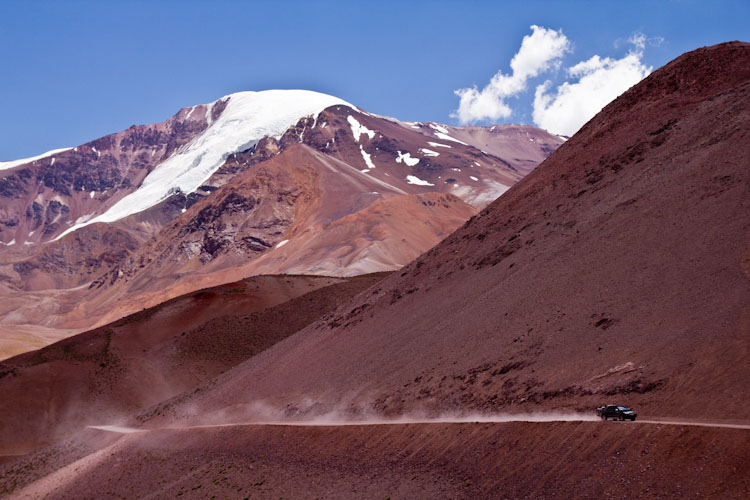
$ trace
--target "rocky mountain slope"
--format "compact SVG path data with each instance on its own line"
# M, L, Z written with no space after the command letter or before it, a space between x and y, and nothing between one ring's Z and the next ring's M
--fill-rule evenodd
M294 272L334 275L351 275L399 268L432 246L516 182L563 141L527 125L459 128L430 123L406 123L369 114L333 97L306 91L269 91L232 94L210 104L184 109L165 123L132 128L79 147L22 162L0 163L0 356L46 345L49 341L108 322L192 290L231 281L240 276Z
M305 413L308 400L316 401L315 408L367 408L385 414L449 409L492 410L587 409L608 401L631 403L647 415L750 419L749 366L744 360L749 348L750 317L750 195L750 44L732 43L690 52L662 68L610 104L531 174L441 243L402 270L297 335L228 372L205 391L172 409L176 418L195 413L199 418L253 401Z

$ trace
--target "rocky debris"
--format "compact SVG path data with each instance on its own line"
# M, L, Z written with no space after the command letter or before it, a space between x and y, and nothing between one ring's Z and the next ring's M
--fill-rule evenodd
M31 220L30 227L33 232L40 227L43 223L42 214L44 209L40 204L35 201L25 209L25 214L26 218Z
M28 168L23 168L18 170L12 169L8 173L0 178L0 196L7 199L20 198L28 191L28 182L33 176L32 171Z

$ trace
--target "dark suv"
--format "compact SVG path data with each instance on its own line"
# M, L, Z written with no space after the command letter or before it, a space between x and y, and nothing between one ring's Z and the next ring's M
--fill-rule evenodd
M605 406L597 407L597 412L602 419L603 420L613 419L622 421L628 419L632 421L636 421L637 414L635 411L625 406L609 405Z

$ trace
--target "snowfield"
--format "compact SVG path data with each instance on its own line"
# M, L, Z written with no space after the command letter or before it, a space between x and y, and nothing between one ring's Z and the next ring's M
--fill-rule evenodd
M152 207L175 192L191 193L211 177L231 154L246 150L253 146L262 138L268 136L278 137L304 117L318 114L326 108L337 104L355 108L351 104L332 96L307 90L270 90L258 92L240 92L226 96L207 106L211 109L217 102L228 100L225 110L203 133L181 148L154 169L144 180L138 189L119 201L104 213L84 223L78 223L61 234L57 239L86 225L98 222L113 222Z

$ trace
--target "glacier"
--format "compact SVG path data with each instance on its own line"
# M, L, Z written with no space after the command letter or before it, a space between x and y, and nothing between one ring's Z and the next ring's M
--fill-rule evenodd
M247 91L230 94L208 105L209 128L178 150L149 173L140 186L133 192L124 197L103 213L89 220L79 221L59 235L56 239L87 225L99 222L113 222L147 209L157 204L175 192L191 193L207 181L220 167L229 155L249 149L265 136L280 137L285 131L304 117L318 114L329 106L340 105L358 109L342 99L325 94L306 90L267 90L263 91ZM211 122L210 111L220 101L227 101L226 107L216 121Z

